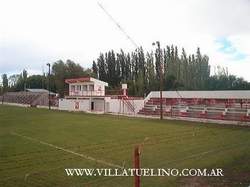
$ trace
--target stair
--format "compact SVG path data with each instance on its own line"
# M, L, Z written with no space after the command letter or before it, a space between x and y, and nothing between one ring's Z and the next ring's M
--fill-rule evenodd
M122 103L126 105L124 106L127 106L128 110L129 110L134 113L135 113L135 107L131 102L128 96L121 96Z

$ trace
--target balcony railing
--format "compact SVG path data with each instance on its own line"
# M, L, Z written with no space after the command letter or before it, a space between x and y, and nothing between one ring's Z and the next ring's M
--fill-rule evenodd
M100 90L89 91L85 91L81 90L83 91L71 91L69 92L69 96L105 96L105 92L104 90L100 91Z

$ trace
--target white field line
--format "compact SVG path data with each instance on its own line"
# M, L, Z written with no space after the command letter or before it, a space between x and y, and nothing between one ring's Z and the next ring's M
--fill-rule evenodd
M41 144L46 145L53 148L64 151L65 152L70 153L77 156L81 157L87 160L89 160L102 164L112 167L123 169L124 167L113 163L98 159L95 158L87 155L78 153L61 147L55 145L42 141L38 140L34 138L29 137L24 135L19 134L15 132L11 132L11 134L16 136L21 137L28 140L35 142L37 142Z
M232 146L225 146L219 149L214 149L198 153L187 156L187 157L176 159L171 160L163 164L170 164L183 161L188 160L194 158L201 157L208 154L217 152L217 153L221 151L229 150L239 146L240 145L245 145L243 146L247 145L249 146L248 142L249 143L248 141L247 143L245 142L242 143L232 144ZM159 164L155 165L158 166L158 165Z

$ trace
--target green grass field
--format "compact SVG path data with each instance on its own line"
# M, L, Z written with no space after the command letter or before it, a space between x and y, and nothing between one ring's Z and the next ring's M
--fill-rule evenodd
M64 168L110 168L110 166L63 151L44 144L38 141L44 142L100 160L119 165L123 165L127 168L133 167L133 147L144 142L141 152L141 167L148 168L223 168L225 177L142 177L141 182L143 187L166 186L250 186L250 128L177 121L158 120L105 115L97 115L56 111L49 111L44 109L12 107L0 105L0 186L96 186L114 187L123 186L133 186L134 177L67 177ZM34 138L30 139L18 136L14 133L27 137Z

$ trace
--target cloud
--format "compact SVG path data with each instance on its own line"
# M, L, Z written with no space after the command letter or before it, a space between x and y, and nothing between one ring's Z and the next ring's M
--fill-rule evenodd
M222 0L218 1L214 0L204 1L200 1L196 0L194 4L194 10L196 17L195 21L202 32L206 32L218 36L226 36L226 37L231 35L248 33L250 32L250 28L249 24L246 24L250 17L250 2L247 0Z
M1 27L0 40L0 73L5 72L13 72L20 69L27 68L35 72L40 71L42 66L48 62L52 62L59 59L71 59L79 63L85 67L91 67L92 61L96 59L100 52L104 52L111 49L118 51L122 48L126 51L134 50L134 47L114 24L97 5L97 1L89 0L52 0L26 0L20 1L16 0L0 1L0 23ZM246 24L250 21L250 0L244 0L145 0L99 0L103 5L122 26L137 43L148 50L152 49L152 42L157 40L161 41L162 46L174 44L180 47L184 47L188 53L192 53L196 51L197 47L201 47L201 52L207 54L210 58L210 64L213 66L219 65L228 67L229 71L239 76L242 76L250 81L250 76L245 69L250 68L250 24Z
M1 50L0 59L0 73L12 72L13 73L20 73L23 69L27 69L30 70L35 69L41 73L42 66L41 62L46 62L47 60L51 60L50 57L46 56L49 55L44 53L43 52L39 47L30 45L30 43L1 43L0 46L0 52Z
M236 61L245 60L247 56L247 54L243 53L243 52L236 48L230 40L230 39L225 38L221 38L216 41L221 46L218 50L218 51L227 55L230 56L231 59Z

